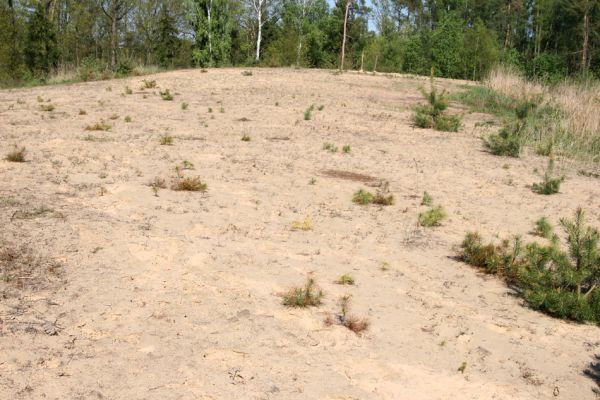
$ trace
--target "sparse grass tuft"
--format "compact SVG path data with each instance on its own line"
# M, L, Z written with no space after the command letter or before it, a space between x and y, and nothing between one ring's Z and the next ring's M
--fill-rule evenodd
M5 160L11 162L17 162L21 163L26 161L25 157L26 151L25 147L18 148L15 144L14 150L10 152L6 155Z
M171 189L175 191L199 191L203 192L207 190L207 184L202 182L199 177L178 177L176 181L172 184Z
M111 129L111 125L107 124L104 120L99 121L101 122L94 123L96 124L86 126L85 130L90 131L107 131Z
M420 128L433 129L441 131L457 132L461 124L460 118L457 116L444 114L449 105L444 92L438 94L434 84L433 75L431 76L431 88L429 93L423 92L429 104L426 106L416 106L413 118L414 125Z
M312 111L313 111L315 107L313 103L305 112L304 115L304 120L311 120L312 116Z
M181 109L183 110L187 110L189 106L190 105L186 102L182 102L181 105Z
M421 205L428 206L432 206L433 202L433 197L426 191L425 191L422 198Z
M143 86L142 89L149 89L156 88L157 86L157 84L155 80L145 80L145 79L141 82L143 82Z
M159 141L160 145L173 145L173 138L172 136L168 134L163 134L165 135L160 136Z
M249 135L245 134L244 134L241 139L241 141L247 142L251 141L251 137Z
M132 122L132 118L130 116L126 116L124 119L124 122L128 123Z
M538 236L549 239L551 239L553 234L553 227L548 220L547 217L542 217L535 222L535 226L534 233Z
M354 315L349 314L350 303L351 295L345 294L339 298L340 312L336 316L335 320L329 316L325 321L326 325L331 325L336 323L345 327L353 332L359 336L368 329L370 324L367 318L360 318Z
M288 290L283 296L283 305L290 307L298 307L303 308L311 306L319 306L324 295L321 289L316 284L313 278L309 278L304 286L305 287L294 287Z
M431 209L425 212L420 213L418 217L418 222L420 226L426 227L430 227L439 226L441 221L447 218L447 214L441 206L436 207Z
M380 186L377 190L375 194L372 199L372 203L384 206L393 205L395 200L393 195L389 191L389 182L385 181L386 182L381 182Z
M308 216L307 215L303 221L292 221L291 226L292 230L296 230L309 231L313 229L313 226L312 219Z
M174 98L169 89L165 89L165 91L159 91L160 97L161 95L162 100L167 101L172 101Z
M323 144L322 149L325 150L326 150L332 153L336 153L338 151L338 147L331 143L326 142L326 143Z
M44 104L40 105L40 111L50 112L54 110L55 108L56 107L52 104Z
M355 283L355 281L353 277L349 274L344 274L340 276L336 282L337 284L344 285L354 285Z
M538 183L534 183L532 186L532 190L536 193L545 195L549 195L558 193L560 189L560 186L564 180L564 177L553 177L554 163L553 159L550 158L547 168L543 176L542 182Z
M344 145L342 149L342 152L346 154L350 153L351 151L351 147L348 145Z

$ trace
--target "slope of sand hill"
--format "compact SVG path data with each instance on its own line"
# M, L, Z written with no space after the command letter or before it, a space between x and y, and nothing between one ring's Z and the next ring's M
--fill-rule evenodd
M423 100L418 88L428 82L422 78L296 70L254 70L251 77L236 69L171 72L143 78L156 81L159 88L142 90L140 78L0 92L0 150L3 157L15 143L26 147L28 163L0 162L0 223L4 246L38 270L24 272L21 280L0 284L0 399L594 399L596 383L583 373L600 351L600 328L557 320L527 308L501 282L455 260L454 248L469 230L478 230L487 240L519 233L530 241L533 221L546 214L555 223L583 205L593 226L600 226L600 180L578 175L575 167L564 167L565 181L558 196L537 196L527 186L540 179L533 171L545 167L546 159L529 154L520 159L498 158L483 152L480 136L495 129L475 124L491 118L456 107L451 112L465 113L462 132L446 133L411 128L411 107ZM320 308L293 309L282 306L280 294L293 285L302 285L310 274L326 293ZM156 197L147 183L159 176L169 185L184 160L195 168L179 170L183 176L198 176L209 185L206 193L178 192L165 188ZM362 337L339 325L327 326L322 321L339 310L338 297L350 293L352 314L370 319L370 329ZM397 203L389 207L353 205L352 193L381 179L388 180ZM438 228L417 228L416 223L424 190L448 211L449 218ZM113 127L107 132L85 131L85 127L103 120ZM349 153L323 151L323 143L352 146ZM334 281L343 273L354 275L355 286L338 286ZM311 219L313 230L292 230L292 222ZM450 91L460 90L461 82L438 81ZM163 101L157 91L169 88L175 101ZM158 144L164 133L174 137L171 147ZM309 121L302 116L312 103L316 106ZM54 104L54 111L41 111L40 105Z

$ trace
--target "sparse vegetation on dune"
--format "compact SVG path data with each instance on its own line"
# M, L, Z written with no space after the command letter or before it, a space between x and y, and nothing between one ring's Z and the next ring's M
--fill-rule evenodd
M192 192L198 191L203 192L207 190L207 184L201 181L200 177L188 177L178 176L172 184L171 189L175 191L194 191Z
M315 280L312 278L308 278L307 281L303 287L292 287L282 296L284 305L290 307L296 307L303 308L311 306L318 306L321 304L324 293L316 284Z
M448 101L444 92L439 93L435 87L432 75L431 82L431 87L429 92L422 92L428 102L428 106L416 106L413 118L414 125L420 128L433 129L441 131L457 132L461 125L460 118L454 115L450 115L445 112L448 107Z
M7 161L14 162L19 162L19 163L27 161L25 159L26 150L25 147L21 147L15 146L13 150L8 153L5 157L6 162Z
M598 245L600 236L597 229L585 225L584 211L578 208L573 219L564 219L560 221L566 235L566 251L561 247L559 241L553 237L548 244L541 245L535 242L524 245L519 237L509 240L503 240L500 245L484 244L479 233L468 233L459 250L459 258L466 263L479 268L488 273L499 275L509 282L530 306L560 318L566 318L578 321L588 321L600 324L600 249ZM546 221L536 223L537 227L546 238L551 235Z

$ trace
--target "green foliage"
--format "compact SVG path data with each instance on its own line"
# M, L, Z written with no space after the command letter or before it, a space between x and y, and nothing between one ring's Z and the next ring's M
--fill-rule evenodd
M422 198L421 205L430 206L432 206L433 202L433 197L426 191L425 191Z
M340 276L336 282L337 283L341 285L354 285L355 283L355 281L351 274L344 274Z
M283 295L283 305L290 307L296 307L303 308L311 306L317 306L321 304L321 301L324 295L322 291L316 284L313 278L309 278L303 287L294 287L288 290L288 292Z
M38 2L35 7L35 11L29 20L27 39L25 45L25 57L27 66L34 75L44 78L57 66L59 56L55 29L48 16L48 9L43 2Z
M552 240L549 245L542 246L535 242L524 246L518 238L511 243L505 239L501 245L483 244L480 235L476 233L468 233L461 246L459 257L462 261L491 273L500 275L513 285L530 306L561 318L566 318L578 321L590 321L600 325L600 251L598 244L600 236L597 230L585 225L584 212L580 209L576 209L574 220L562 219L561 224L567 236L567 251L561 250L557 240ZM551 235L546 231L545 236Z
M160 91L159 93L162 99L166 101L172 101L174 98L169 89L164 90L166 91Z
M553 228L549 221L548 221L547 217L542 217L535 222L535 227L534 231L536 235L549 239L551 239L553 234Z
M350 153L351 151L351 147L348 145L344 145L342 148L342 152L346 154Z
M312 105L304 112L304 120L310 120L312 117L312 111L313 111L315 107L314 104L310 104Z
M422 128L431 129L431 128L442 131L457 132L461 124L459 116L447 115L444 113L448 106L448 102L444 92L438 94L432 78L431 83L431 89L429 93L423 92L429 104L428 106L419 106L415 108L415 113L413 116L413 121L416 126Z
M362 205L366 205L370 204L373 200L373 194L363 189L361 189L355 193L352 200L354 203Z
M447 214L441 206L437 206L427 211L420 213L418 217L418 222L420 226L426 227L430 227L439 226L442 220L447 219Z
M523 139L521 134L524 124L516 123L511 126L504 126L499 133L490 135L488 138L484 139L484 144L491 154L499 156L519 157L521 153Z
M558 193L560 189L560 186L564 180L564 177L553 177L554 163L554 159L550 158L546 169L544 173L542 182L532 184L532 190L538 194L549 195Z

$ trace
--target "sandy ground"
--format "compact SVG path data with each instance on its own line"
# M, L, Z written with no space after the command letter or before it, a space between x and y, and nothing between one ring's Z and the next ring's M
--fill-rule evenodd
M344 74L299 70L253 70L253 76L243 76L240 69L171 72L152 76L160 88L141 90L142 78L0 92L0 153L4 155L16 144L26 146L28 163L0 162L0 222L3 247L32 253L26 264L40 267L18 282L0 282L0 399L594 399L597 383L582 373L600 352L600 328L556 320L524 307L503 283L452 259L466 231L478 229L487 240L519 233L530 241L533 221L546 214L555 223L582 204L592 224L600 227L600 180L578 175L574 166L562 168L567 178L558 196L539 196L528 189L547 160L530 154L520 159L498 158L483 152L480 136L496 128L479 128L475 123L491 119L457 107L452 112L464 113L464 128L453 134L411 128L411 107L423 100L418 89L428 80L397 76ZM360 173L388 181L397 204L387 207L354 205L352 193L373 183L323 172L327 170ZM293 310L282 305L280 294L293 285L302 285L310 274L326 293L322 306ZM147 183L160 176L170 183L184 160L196 169L180 171L186 176L198 176L209 185L206 193L160 190L156 197ZM362 337L339 325L325 326L324 319L339 310L338 297L351 294L351 312L370 321L370 329ZM423 190L447 210L450 218L437 228L416 227ZM323 142L352 146L349 155L322 150ZM108 132L87 132L84 127L103 120L113 126ZM334 282L344 272L355 276L355 286L341 286ZM309 216L313 230L292 230L292 223ZM175 101L163 101L157 92L169 88ZM159 145L160 135L173 135L173 146ZM450 90L459 90L461 82L439 81ZM316 104L310 120L302 118L309 105ZM54 111L40 111L47 103L55 106ZM134 93L123 95L127 85Z

